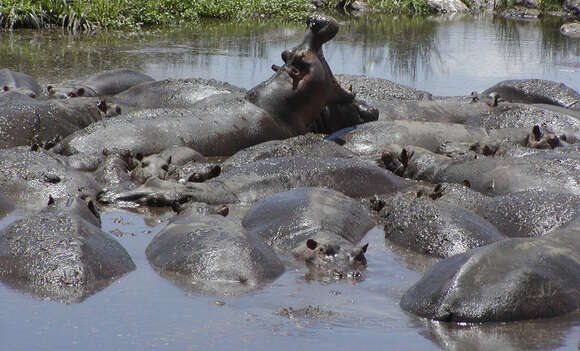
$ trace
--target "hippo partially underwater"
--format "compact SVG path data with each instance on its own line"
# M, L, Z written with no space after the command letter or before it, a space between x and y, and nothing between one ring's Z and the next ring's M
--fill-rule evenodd
M107 71L67 85L53 85L48 96L26 97L37 89L32 78L8 72L0 80L8 87L0 95L0 218L0 280L29 294L77 303L135 267L122 245L100 229L96 206L127 208L166 226L146 246L147 262L163 277L185 289L213 295L245 293L269 285L287 270L321 283L349 277L362 285L384 271L373 257L379 251L399 246L396 251L441 260L402 296L400 305L404 310L425 318L451 322L493 322L557 316L578 310L579 290L580 146L579 94L565 85L533 79L503 82L472 96L442 98L378 78L343 75L335 78L324 56L323 45L337 35L338 23L327 16L310 17L303 42L282 53L283 66L273 65L274 75L248 91L225 82L199 78L154 80L143 74L125 70ZM388 247L366 246L365 234L382 230Z

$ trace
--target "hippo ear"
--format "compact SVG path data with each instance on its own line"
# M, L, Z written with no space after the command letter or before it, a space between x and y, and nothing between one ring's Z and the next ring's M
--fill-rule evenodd
M311 250L315 250L318 245L318 243L313 239L308 239L306 243L306 246Z
M5 91L6 92L10 90L10 87L5 85L4 87L3 85L3 91Z
M462 184L467 187L470 188L471 188L471 184L469 180L465 179L466 180L463 180Z
M49 206L54 204L55 203L55 199L51 196L53 195L49 195L49 199L47 205Z
M87 205L90 211L94 214L96 218L100 220L100 215L93 201L89 199L87 203Z
M172 160L172 156L170 156L167 161L168 166L170 163L171 165Z
M539 126L538 125L534 125L534 126L532 129L532 134L533 138L535 141L539 141L541 139L542 135L542 133Z
M77 90L75 92L76 96L80 97L84 96L85 92L85 89L81 87L82 88L75 89Z
M139 160L137 161L142 161L143 159L143 154L141 153L137 153L135 157L135 159Z
M51 85L48 85L47 88L48 95L50 96L54 95L56 91L55 92L55 88Z
M361 248L363 253L366 253L367 249L369 244L367 243Z

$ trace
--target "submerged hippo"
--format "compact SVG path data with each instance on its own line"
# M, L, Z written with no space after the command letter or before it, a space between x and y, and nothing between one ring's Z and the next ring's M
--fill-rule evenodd
M248 211L242 222L245 228L255 234L280 253L292 253L299 261L307 263L311 277L326 279L342 278L347 276L358 277L358 270L366 265L365 253L368 246L354 247L375 224L368 211L357 201L331 189L321 188L302 187L276 194L257 203Z
M274 280L284 272L284 266L271 248L262 241L257 235L247 232L238 222L216 215L189 215L176 218L155 236L147 246L146 253L150 263L165 276L179 285L191 290L214 293L236 293L255 289L266 283Z
M207 156L228 156L246 147L269 140L283 139L307 132L311 124L320 117L323 109L328 104L354 102L354 95L340 87L334 78L322 54L322 44L331 39L338 29L337 21L326 17L314 17L308 21L308 30L304 42L295 48L284 52L283 57L285 62L270 79L250 90L245 96L239 92L213 95L199 101L189 108L165 108L145 110L94 124L62 141L56 148L57 152L69 155L78 153L99 154L106 148L112 150L127 150L145 155L161 152L165 148L175 145L188 146Z
M67 303L78 302L111 283L111 280L135 269L134 263L123 247L111 237L100 229L100 217L91 200L78 198L65 198L55 200L51 198L46 208L39 213L17 221L0 232L0 280L12 286L40 297L47 297Z
M84 78L79 81L63 85L49 85L47 88L49 97L61 98L80 97L92 97L112 95L122 92L136 85L155 80L149 76L142 73L126 69L116 69L98 73Z
M175 203L195 201L213 204L244 203L249 204L274 194L303 186L324 186L341 192L349 197L364 197L379 194L388 194L404 188L408 185L404 180L372 164L355 159L334 158L282 157L262 160L246 164L223 173L219 176L202 183L182 183L151 178L143 185L131 191L122 192L108 191L100 194L99 201L106 203L133 204L152 206L171 206Z
M55 100L41 101L16 92L10 91L0 95L0 148L6 148L14 146L38 144L48 148L54 146L57 142L76 131L104 118L107 114L108 106L95 98L86 98L57 101Z
M554 317L577 310L580 306L580 231L578 225L560 230L541 238L528 238L508 239L469 251L443 260L435 265L414 285L402 297L400 304L403 309L420 316L446 322L503 322L529 319Z
M40 97L42 94L42 89L36 80L32 77L27 74L10 70L5 68L0 70L0 95L2 91L3 92L14 91L33 98Z
M18 208L23 208L33 210L38 210L44 207L50 196L54 198L73 197L87 195L94 198L100 187L87 173L77 171L67 166L59 156L41 149L32 150L28 147L16 147L7 149L0 149L0 188L3 194Z

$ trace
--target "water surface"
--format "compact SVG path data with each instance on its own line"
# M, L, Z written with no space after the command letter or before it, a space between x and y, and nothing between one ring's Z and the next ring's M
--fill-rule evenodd
M478 325L458 325L432 322L404 313L398 305L401 296L434 261L385 243L381 229L375 228L363 239L370 243L367 255L369 264L364 280L355 284L348 281L326 283L307 281L302 270L290 269L276 281L255 292L238 297L204 296L181 289L158 275L147 262L145 249L150 240L164 225L164 221L146 220L137 214L107 209L102 216L104 230L113 234L129 252L138 268L80 303L68 305L36 298L0 284L0 350L194 350L209 348L223 350L251 349L256 350L334 349L349 350L578 350L580 346L580 312L554 319ZM520 78L539 78L560 81L580 91L580 42L559 35L557 21L533 22L511 22L490 17L465 16L456 18L414 19L383 17L343 21L340 32L325 48L325 55L335 73L363 74L392 80L440 95L463 95L475 90L482 90L502 80ZM280 52L300 42L304 26L273 23L229 24L210 23L200 28L186 28L136 33L107 33L91 36L74 36L57 31L0 33L0 65L31 74L44 83L53 83L115 68L133 68L157 78L213 77L249 89L271 75L270 65L281 63ZM307 306L317 307L326 312L320 320L297 315L290 318L277 312L282 308L298 309ZM17 213L0 220L0 229L17 219Z

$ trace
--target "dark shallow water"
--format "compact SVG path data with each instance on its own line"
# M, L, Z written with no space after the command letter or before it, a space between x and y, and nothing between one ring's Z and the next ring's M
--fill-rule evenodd
M576 350L580 349L580 312L554 319L479 325L454 325L430 322L403 312L398 305L401 296L433 261L385 243L381 229L372 230L364 240L369 242L368 267L363 281L356 284L348 281L323 283L304 280L304 272L290 269L276 281L255 292L237 297L204 296L184 290L158 275L146 261L145 248L150 240L165 225L129 212L106 210L102 217L104 230L113 234L129 252L138 268L80 303L68 305L34 298L0 284L0 350L196 350L209 347L220 350L250 349L255 350L337 349L346 350ZM365 74L389 79L441 95L460 95L487 88L501 80L517 78L540 78L560 81L580 91L580 42L559 36L557 23L507 22L489 17L465 17L453 19L415 20L384 18L351 21L343 26L337 38L326 47L325 54L335 73ZM34 75L43 82L57 82L112 68L134 68L159 79L169 77L202 77L219 79L248 88L269 77L271 63L281 64L280 52L301 40L303 27L272 24L212 24L197 30L187 29L136 34L108 33L91 37L73 36L55 32L0 33L0 67L8 67ZM277 313L282 307L298 309L307 306L319 307L323 311L319 319L300 316L289 318ZM0 220L0 229L19 217L12 215Z

